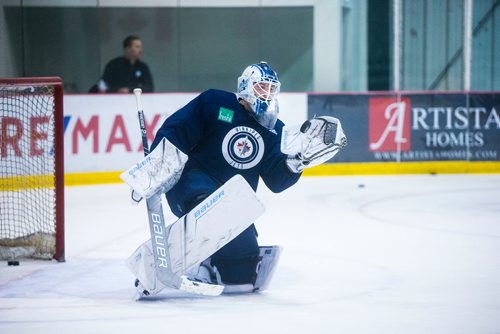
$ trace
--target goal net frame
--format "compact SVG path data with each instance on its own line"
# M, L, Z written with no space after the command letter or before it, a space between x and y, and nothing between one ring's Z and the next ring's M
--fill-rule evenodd
M34 90L33 95L37 95L37 89L40 90L46 87L52 87L53 91L53 105L52 109L53 115L48 116L53 118L53 133L48 144L51 145L51 153L54 157L53 170L53 177L51 174L50 183L46 187L53 188L54 196L53 226L54 232L49 236L55 244L51 252L52 258L59 262L65 262L64 209L64 129L63 82L60 77L24 77L22 78L0 78L0 86L4 89L19 90L27 88ZM18 248L32 244L40 243L42 240L33 240L47 237L42 235L43 236L23 236L22 238L10 239L2 239L4 248ZM5 191L9 177L5 178L1 175L0 180L3 184L1 191ZM13 258L33 257L22 253L19 255L8 255ZM0 106L2 109L0 116L4 117L4 107ZM5 226L10 222L1 222ZM7 130L3 130L5 135ZM17 244L22 243L21 247ZM6 142L3 145L7 147Z

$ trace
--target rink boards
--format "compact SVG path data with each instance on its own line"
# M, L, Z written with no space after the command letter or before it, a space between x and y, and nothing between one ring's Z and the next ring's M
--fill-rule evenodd
M500 142L499 93L416 93L394 94L382 92L359 94L326 94L282 93L280 97L280 118L287 124L298 124L315 115L331 115L340 119L348 139L348 147L329 163L306 171L306 175L428 173L500 173ZM142 157L142 147L133 95L110 94L106 95L65 95L65 120L64 124L66 184L83 184L120 182L118 175ZM166 118L197 95L193 93L157 93L144 95L143 101L145 113L148 139L152 141L157 130Z

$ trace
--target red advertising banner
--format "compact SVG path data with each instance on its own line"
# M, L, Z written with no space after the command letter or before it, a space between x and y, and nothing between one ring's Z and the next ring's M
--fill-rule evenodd
M381 97L371 97L369 100L369 145L368 147L370 151L393 151L397 150L406 151L410 150L411 137L410 126L410 98L404 98L402 99Z

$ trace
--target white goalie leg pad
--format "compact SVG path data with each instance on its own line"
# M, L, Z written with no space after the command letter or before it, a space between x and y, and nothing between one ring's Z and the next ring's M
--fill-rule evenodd
M148 198L159 192L164 193L171 189L178 181L182 173L184 167L189 157L181 151L174 145L165 138L163 138L156 148L136 164L120 175L123 181L129 185L133 190L136 197L143 197ZM134 197L134 201L139 202Z
M165 286L190 292L212 296L220 294L225 286L196 278L202 276L200 264L250 226L265 210L264 206L256 196L254 191L241 175L236 175L199 204L187 214L162 230L163 224L163 219L157 220L150 219L150 229L154 232L152 242L159 241L153 249L150 241L139 248L130 258L128 262L130 268L141 284L147 290L151 289L151 294L161 291ZM159 195L147 199L149 219L153 216L151 212L160 217L156 212L162 212L161 207L154 207L154 211L150 211L149 203ZM155 255L167 259L167 266L161 266L163 262L155 259ZM156 230L161 230L162 234L156 234ZM169 246L161 250L164 245Z
M268 288L277 267L278 262L282 251L282 247L278 246L261 246L259 250L259 254L260 260L257 265L256 269L257 275L254 285L254 291L263 291Z
M161 282L157 280L154 263L154 256L153 256L151 240L148 240L140 246L134 252L126 261L127 266L139 281L136 285L139 293L143 292L146 289L149 295L155 295L161 291L166 287Z

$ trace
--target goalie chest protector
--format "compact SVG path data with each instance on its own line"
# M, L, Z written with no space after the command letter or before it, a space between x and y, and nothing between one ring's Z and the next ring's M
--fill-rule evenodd
M289 171L285 164L287 156L280 151L280 142L282 129L284 125L279 119L274 129L270 130L260 125L248 111L239 103L236 94L219 90L208 90L199 95L182 108L167 118L158 131L152 146L153 148L165 137L189 157L179 184L184 184L181 191L177 185L169 192L178 192L174 195L178 201L199 192L204 184L191 184L197 182L183 182L183 177L195 170L207 175L219 186L237 174L241 174L255 191L260 176L272 191L279 192L293 185L301 175ZM209 189L213 191L213 184L206 184Z

